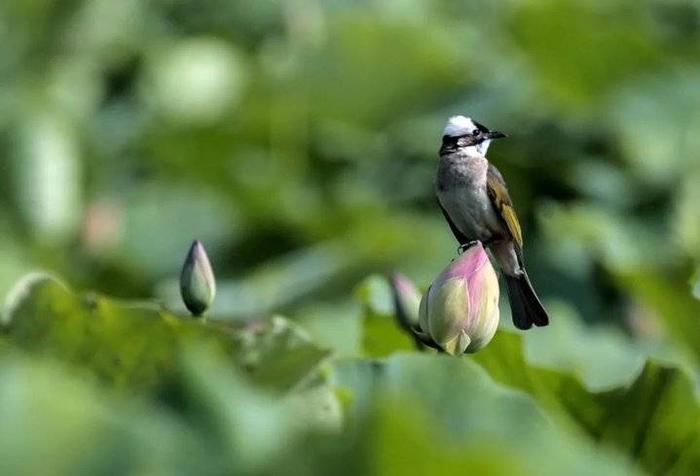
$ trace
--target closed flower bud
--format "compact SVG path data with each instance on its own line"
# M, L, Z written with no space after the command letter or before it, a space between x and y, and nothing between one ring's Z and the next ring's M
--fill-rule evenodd
M394 273L391 277L390 281L394 304L396 318L401 327L410 332L418 326L421 295L412 282L405 276L399 273Z
M180 288L182 297L186 307L195 316L200 316L212 305L216 291L216 286L215 277L207 254L201 242L196 239L191 246L183 267L180 279Z
M431 340L446 352L453 355L476 352L486 346L494 336L499 323L499 288L497 276L481 243L479 241L454 261L437 277L423 297L420 306L419 328L424 338Z

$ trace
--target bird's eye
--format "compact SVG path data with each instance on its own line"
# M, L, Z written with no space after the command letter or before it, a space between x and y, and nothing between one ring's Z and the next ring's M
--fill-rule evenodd
M479 135L481 131L478 129L477 129L473 131L473 136L477 136Z

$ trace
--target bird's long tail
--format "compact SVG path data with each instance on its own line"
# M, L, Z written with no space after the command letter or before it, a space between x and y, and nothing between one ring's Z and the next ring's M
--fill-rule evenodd
M505 276L510 303L513 322L518 329L527 330L533 325L541 327L549 324L549 316L537 296L527 275L523 269L523 274L515 277Z

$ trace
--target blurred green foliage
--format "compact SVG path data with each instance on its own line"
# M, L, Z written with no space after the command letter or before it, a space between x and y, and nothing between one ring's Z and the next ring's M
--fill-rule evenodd
M698 386L700 354L700 4L693 0L366 0L354 2L339 0L3 0L0 4L0 301L15 286L2 314L7 329L0 346L0 474L170 474L375 472L506 474L698 474ZM552 315L552 326L518 337L505 328L482 354L458 360L410 353L415 345L395 328L390 297L382 278L364 276L399 269L424 287L455 253L456 245L434 203L433 176L444 119L459 112L511 135L489 152L507 180L523 226L529 273ZM217 300L208 324L182 320L176 279L189 243L196 237L206 244L219 280ZM76 294L45 277L15 285L22 276L36 268L51 271L77 287L109 294ZM154 297L166 305L127 301ZM265 319L278 312L291 319Z
M480 474L693 474L700 464L700 408L695 384L687 371L646 357L646 351L622 339L609 346L614 334L598 330L583 337L588 353L576 352L582 336L575 320L566 317L559 322L556 333L519 335L503 329L488 347L472 359L403 351L405 343L392 337L395 330L372 321L393 322L394 316L372 310L386 297L376 280L368 282L360 298L370 319L365 320L365 342L383 341L382 351L393 355L378 362L376 346L368 346L362 357L335 359L297 326L280 317L238 326L175 316L151 304L118 301L93 294L76 294L47 274L29 275L13 290L4 309L0 357L0 413L5 423L0 431L3 474L234 474L433 474L436 467L448 474L460 474L468 469ZM590 365L590 352L602 365Z

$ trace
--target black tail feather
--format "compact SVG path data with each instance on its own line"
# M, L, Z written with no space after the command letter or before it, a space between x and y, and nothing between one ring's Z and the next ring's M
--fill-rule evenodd
M533 324L540 327L545 326L549 324L549 317L547 313L536 294L526 273L517 277L505 276L510 303L513 322L518 329L525 330L531 328Z

